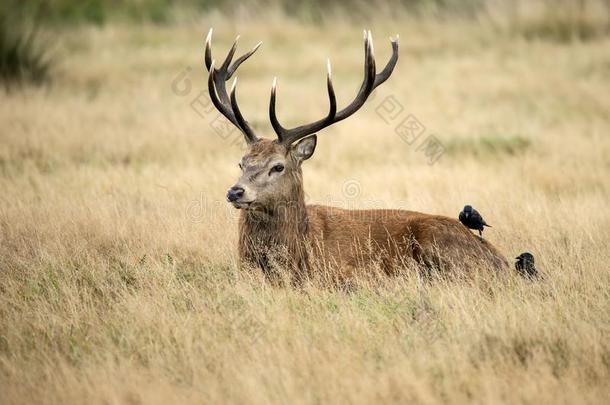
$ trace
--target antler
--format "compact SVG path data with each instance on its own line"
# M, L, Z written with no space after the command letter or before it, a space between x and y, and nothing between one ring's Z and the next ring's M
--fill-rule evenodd
M210 29L206 39L205 48L205 63L206 67L209 72L208 83L208 88L211 100L216 108L232 123L243 132L245 138L248 143L256 142L258 138L251 127L241 114L237 103L235 94L237 81L237 77L235 78L231 88L230 96L227 94L226 83L232 76L241 64L253 54L260 46L263 42L260 42L251 50L237 59L232 65L231 62L236 50L239 36L236 38L234 43L223 63L219 68L215 68L215 60L212 59L211 50L211 41L213 29Z
M296 141L344 119L350 116L360 109L374 89L387 80L393 71L398 59L398 36L394 39L390 38L392 46L392 56L383 70L377 75L376 71L372 36L370 31L364 31L365 64L364 67L364 79L360 88L354 100L345 108L337 112L336 99L331 78L331 70L330 59L327 63L327 84L330 106L328 116L312 123L289 129L284 128L279 122L276 116L275 106L276 96L276 87L277 81L274 77L271 93L269 111L271 123L278 136L280 143L288 145Z

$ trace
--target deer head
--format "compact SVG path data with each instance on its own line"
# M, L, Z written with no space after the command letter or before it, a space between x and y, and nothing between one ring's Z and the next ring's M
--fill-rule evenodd
M211 49L212 29L206 38L205 53L205 64L209 72L208 88L213 104L226 118L242 132L249 148L239 163L242 173L236 184L229 189L226 199L237 208L269 211L279 204L290 203L302 197L302 179L301 164L313 155L317 143L316 132L321 130L352 115L361 108L374 89L388 79L397 63L398 55L398 37L391 40L393 54L381 73L376 74L372 37L370 31L364 31L364 79L354 100L339 112L331 78L331 65L329 59L327 65L327 87L329 99L329 111L326 116L312 123L289 129L283 127L278 121L275 110L277 82L275 77L272 85L269 109L270 120L278 138L272 140L258 137L241 113L236 100L236 90L237 78L234 79L229 96L226 89L226 83L236 71L238 67L258 49L261 43L257 44L254 48L231 63L237 47L238 36L223 63L218 68L212 56Z

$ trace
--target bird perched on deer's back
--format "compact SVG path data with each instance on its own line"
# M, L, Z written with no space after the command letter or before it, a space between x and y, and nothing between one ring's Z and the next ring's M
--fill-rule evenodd
M485 221L479 213L479 212L469 205L466 205L463 209L459 214L459 221L464 225L470 229L478 230L481 238L482 236L482 232L485 226L490 227Z

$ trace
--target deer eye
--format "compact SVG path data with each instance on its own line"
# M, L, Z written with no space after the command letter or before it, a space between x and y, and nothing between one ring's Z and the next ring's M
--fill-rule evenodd
M271 170L270 169L270 174L274 172L278 172L278 173L283 171L284 169L284 165L280 164L276 164L278 165L273 166Z
M241 163L238 163L238 166L240 170L243 170L243 167Z

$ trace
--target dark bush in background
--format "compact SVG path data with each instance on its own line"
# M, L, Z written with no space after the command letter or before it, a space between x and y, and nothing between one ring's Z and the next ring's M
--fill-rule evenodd
M38 23L35 16L28 19L17 13L13 13L1 9L0 16L0 79L5 87L9 88L16 84L31 83L40 84L48 80L50 76L51 59L39 38Z

